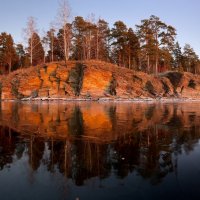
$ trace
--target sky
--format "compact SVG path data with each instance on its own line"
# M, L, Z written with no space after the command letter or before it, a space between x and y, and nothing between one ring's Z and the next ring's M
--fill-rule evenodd
M135 25L141 23L139 22L143 19L149 18L151 14L158 16L164 22L175 27L177 31L177 39L183 48L185 42L191 45L200 57L200 0L68 0L71 7L72 15L71 19L76 16L82 16L85 18L93 12L98 19L100 17L106 20L112 28L113 23L118 20L122 20L128 27L132 27L135 31ZM51 21L55 21L58 10L58 0L0 0L0 32L6 32L12 34L15 43L24 42L23 30L26 26L27 19L30 15L37 19L38 28L41 33L49 29Z

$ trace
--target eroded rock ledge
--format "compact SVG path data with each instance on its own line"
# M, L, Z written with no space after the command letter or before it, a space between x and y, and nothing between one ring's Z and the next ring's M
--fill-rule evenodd
M137 72L128 69L115 66L109 63L94 61L81 62L69 61L66 66L64 63L51 63L25 69L18 70L6 76L0 76L0 92L1 100L64 100L68 101L81 100L97 100L104 101L113 100L117 101L126 100L130 101L139 100L164 100L169 99L173 100L180 99L184 100L189 99L193 100L200 99L200 76L189 73L172 72L168 72L154 76L141 72Z

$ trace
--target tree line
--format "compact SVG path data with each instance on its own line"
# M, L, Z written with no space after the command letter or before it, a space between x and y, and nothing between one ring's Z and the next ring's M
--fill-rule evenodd
M135 29L129 27L122 21L116 21L111 28L108 22L101 18L97 19L92 15L86 19L80 16L75 17L71 23L69 19L70 15L69 5L63 0L60 6L59 13L57 21L59 25L59 29L52 25L41 37L38 32L36 21L32 16L28 18L26 29L24 31L26 37L27 45L19 44L14 43L12 35L5 32L0 33L0 59L1 73L10 72L19 68L23 68L47 62L74 60L99 60L113 63L119 66L135 70L140 70L148 73L152 73L156 74L162 72L170 70L191 72L196 73L200 73L200 62L198 56L192 47L187 43L182 49L176 39L177 32L174 27L163 22L159 17L152 15L147 19L141 20L140 24L136 25Z

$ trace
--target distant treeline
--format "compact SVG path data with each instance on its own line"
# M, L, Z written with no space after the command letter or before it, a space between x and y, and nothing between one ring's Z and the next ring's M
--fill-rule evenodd
M11 35L5 32L0 33L0 59L1 73L13 71L13 70L43 63L64 60L100 60L113 63L119 66L155 74L169 70L184 71L195 73L200 73L200 64L198 56L190 45L186 43L182 50L176 38L176 30L173 26L165 24L157 17L153 15L148 19L143 20L134 29L127 27L125 23L121 21L116 21L112 27L103 19L97 19L92 15L86 19L80 16L75 17L71 23L69 19L70 15L70 10L67 2L63 0L59 10L59 17L56 22L60 27L51 25L49 30L41 37L38 32L34 17L28 17L27 27L24 31L27 45L19 44L15 44Z

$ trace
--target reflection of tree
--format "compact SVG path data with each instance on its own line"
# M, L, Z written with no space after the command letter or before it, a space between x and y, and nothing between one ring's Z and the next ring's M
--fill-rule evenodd
M31 136L30 144L28 152L29 154L29 162L31 166L34 171L38 169L41 163L42 158L44 153L45 145L44 141L41 139L37 137L35 137L35 138Z
M176 138L175 144L174 144L176 149L177 149L179 153L182 153L183 148L187 154L188 153L192 151L193 151L194 148L197 143L198 143L200 135L200 126L193 126L191 127L189 128L191 129L185 130L179 131L179 132Z
M78 140L80 141L76 141L73 143L72 156L72 176L75 181L76 185L83 185L84 181L92 177L94 177L98 176L102 178L107 176L110 170L110 168L109 164L107 160L107 153L106 151L108 147L107 145L98 144L89 142L90 141L82 141Z
M123 178L127 176L129 172L131 172L133 171L135 167L139 165L139 143L137 142L138 140L139 139L137 134L135 134L131 136L118 141L114 144L113 149L113 153L112 164L116 173L118 177Z
M166 152L161 153L163 148L161 144L163 140L163 135L161 130L154 128L143 132L134 133L133 135L115 143L114 148L115 155L114 164L117 175L122 178L126 176L135 169L141 176L147 179L151 179L154 183L160 181L168 172L172 170L171 154L167 154ZM165 170L169 168L169 171ZM170 149L165 149L168 151ZM163 142L167 142L167 140Z
M64 148L65 146L64 141L54 141L52 140L48 142L49 149L50 153L49 157L48 170L51 170L49 171L54 172L55 167L57 166L60 172L63 173L64 173L63 161L64 161L63 157L64 153Z
M17 143L16 146L15 153L17 157L18 160L21 159L25 150L26 145L24 144L26 143Z
M83 185L84 181L92 177L98 176L105 179L110 173L113 167L115 174L122 179L135 170L144 178L151 180L152 184L159 184L167 174L173 172L177 165L176 160L172 159L172 154L177 155L177 151L184 143L189 144L190 140L193 141L200 136L199 132L195 136L190 131L186 132L175 132L175 136L171 134L164 128L155 126L150 129L143 132L134 133L123 138L111 144L100 144L89 141L81 140L76 140L70 143L71 149L66 157L68 158L67 163L69 166L67 176L73 179L77 185ZM184 142L174 144L173 150L170 146L177 134L181 136L182 134L187 135ZM65 143L63 143L62 149L65 150ZM63 155L60 153L56 155ZM65 171L59 170L63 173ZM176 141L180 142L180 140Z
M85 134L84 126L83 115L81 111L81 106L73 106L72 112L68 108L69 112L62 112L62 116L57 112L47 121L44 114L36 105L31 110L35 112L40 112L38 116L41 118L40 123L44 123L48 124L49 130L56 134L60 130L69 130L69 134L65 134L69 136L62 139L50 134L50 139L45 139L37 137L35 133L27 134L18 138L19 134L8 128L0 127L0 168L4 169L6 165L13 162L13 156L20 160L24 155L27 146L28 148L29 163L33 171L37 170L41 165L45 165L50 173L56 174L57 171L64 176L73 180L76 185L83 185L85 180L95 177L102 179L108 177L113 172L117 177L122 179L134 171L139 175L153 184L159 184L169 173L173 172L177 173L178 157L182 152L190 153L198 142L200 137L200 127L198 123L198 117L195 117L195 113L181 113L179 105L163 105L158 107L155 105L147 106L142 110L137 104L137 109L127 107L123 110L116 105L106 105L102 112L106 112L110 119L112 126L112 130L105 134L119 133L113 140L97 140L92 138L80 137ZM13 106L11 110L17 114L9 118L16 123L20 124L19 112L20 104L17 106ZM24 137L29 138L28 142L23 141ZM67 129L61 129L67 125ZM48 158L44 161L44 155ZM160 115L158 111L162 111ZM183 126L187 123L187 127Z
M102 178L107 176L109 172L110 167L106 155L108 146L100 144L92 143L88 141L78 140L74 140L73 142L67 141L52 141L48 142L48 146L49 146L48 150L50 151L48 166L48 170L54 173L54 168L58 168L60 172L67 177L73 179L77 185L83 185L84 181L92 177L98 176Z
M19 150L20 144L22 147L22 143L21 145L18 141L17 135L18 137L18 133L17 133L9 128L4 127L0 127L0 170L3 170L4 168L7 164L11 164L13 160L13 155L16 153L18 157L22 157L21 156L23 153L24 149L23 147L20 151L16 151Z

